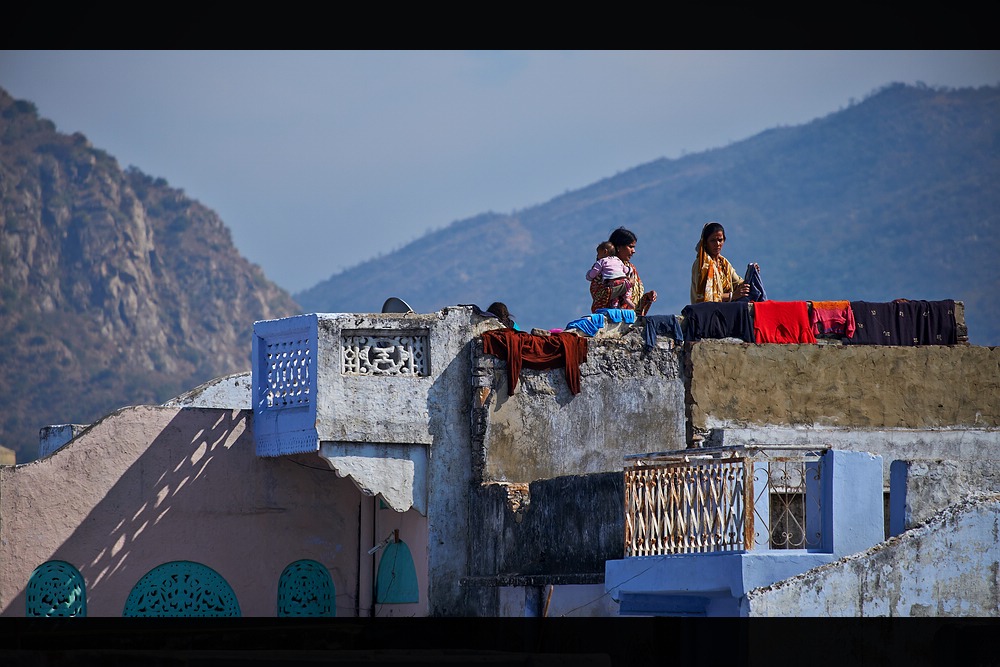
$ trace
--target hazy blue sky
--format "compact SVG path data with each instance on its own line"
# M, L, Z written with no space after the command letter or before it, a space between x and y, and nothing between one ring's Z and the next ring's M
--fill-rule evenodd
M775 127L801 124L843 108L891 82L953 87L1000 84L1000 51L842 51L382 52L0 51L0 86L16 98L30 100L62 133L82 132L98 148L152 176L163 177L221 215L241 252L283 287L294 293L375 255L396 249L432 229L487 211L508 212L525 208L644 163L723 146Z

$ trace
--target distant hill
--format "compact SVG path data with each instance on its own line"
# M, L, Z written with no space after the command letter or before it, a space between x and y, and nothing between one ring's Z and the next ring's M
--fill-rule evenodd
M585 273L593 261L594 246L619 225L632 229L640 237L636 262L646 286L660 293L651 313L679 313L688 300L689 275L698 233L705 221L718 220L727 227L726 256L738 266L758 261L771 299L955 299L964 301L972 344L1000 345L1000 278L993 264L1000 248L1000 88L945 90L894 84L875 92L862 102L802 126L773 129L727 147L672 160L656 160L511 215L488 213L456 222L381 258L364 262L292 297L237 253L225 224L214 212L164 181L120 166L80 134L63 135L28 102L14 99L0 88L0 363L4 369L0 395L0 445L16 450L21 463L36 454L41 425L90 422L123 405L159 403L212 378L249 369L252 322L304 312L374 312L390 296L402 297L421 313L451 305L505 301L523 326L555 328L590 311Z
M970 343L1000 345L1000 275L995 266L1000 244L1000 87L948 90L892 84L871 94L863 101L802 126L774 128L726 147L676 159L659 159L512 215L486 214L451 224L379 259L364 262L294 296L308 312L375 311L389 295L403 298L418 312L430 312L452 304L505 301L524 327L556 328L590 311L585 273L594 259L594 247L619 225L631 229L640 238L635 261L645 285L660 296L650 313L678 313L687 303L694 248L703 223L714 220L725 224L728 240L723 252L741 270L749 261L759 262L769 298L776 300L833 300L953 299L965 301Z
M302 312L289 294L268 281L260 269L239 255L223 222L215 213L161 179L154 179L133 168L123 172L113 157L91 146L83 135L61 135L50 121L40 118L32 102L15 100L0 88L0 342L0 362L4 381L0 386L0 444L16 450L18 463L33 459L37 452L40 426L61 423L88 423L124 405L156 404L214 377L250 369L252 322Z

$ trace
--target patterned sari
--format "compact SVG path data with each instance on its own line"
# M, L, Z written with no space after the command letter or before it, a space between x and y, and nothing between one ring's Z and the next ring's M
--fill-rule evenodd
M725 292L733 292L734 288L744 282L729 262L720 254L715 262L703 249L701 241L696 245L697 257L692 267L691 303L714 302L721 302Z
M631 286L629 293L629 300L636 305L635 312L637 316L645 316L652 303L651 295L645 293L644 287L635 266L631 262L623 261ZM600 279L590 280L590 291L592 298L592 313L602 308L607 308L610 301L610 297L613 287L605 286Z

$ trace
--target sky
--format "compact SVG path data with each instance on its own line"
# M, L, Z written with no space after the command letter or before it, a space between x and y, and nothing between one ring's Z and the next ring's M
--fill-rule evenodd
M0 51L0 87L17 99L28 100L63 133L82 132L95 147L153 177L161 177L221 215L242 255L262 267L268 277L293 295L363 261L395 250L433 230L487 211L509 214L646 163L725 146L772 128L799 125L840 110L895 82L954 88L1000 84L1000 51Z

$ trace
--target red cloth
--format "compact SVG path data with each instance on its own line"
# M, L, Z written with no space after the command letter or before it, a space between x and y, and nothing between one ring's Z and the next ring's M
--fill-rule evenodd
M587 339L570 332L557 333L550 336L540 336L505 328L487 331L482 334L484 353L505 359L508 366L508 393L513 396L522 367L540 370L563 367L569 389L573 395L580 393L580 376L579 365L585 361L588 348Z
M771 300L753 303L755 343L816 343L816 339L812 331L809 319L806 301L778 302Z

